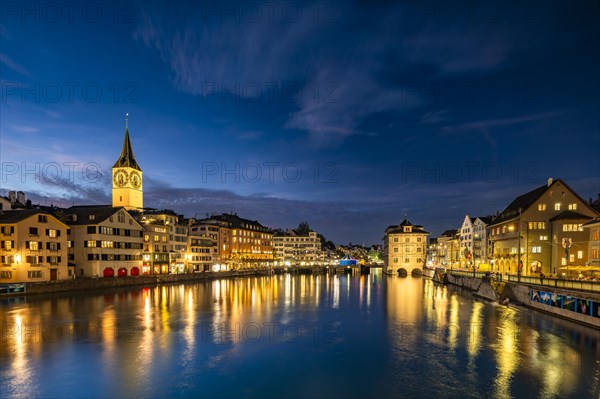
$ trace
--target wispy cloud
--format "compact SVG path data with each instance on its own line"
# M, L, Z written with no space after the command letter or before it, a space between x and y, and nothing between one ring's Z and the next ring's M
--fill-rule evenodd
M27 77L32 77L32 74L24 67L18 63L13 60L5 54L4 53L0 53L0 63L4 64L7 67Z

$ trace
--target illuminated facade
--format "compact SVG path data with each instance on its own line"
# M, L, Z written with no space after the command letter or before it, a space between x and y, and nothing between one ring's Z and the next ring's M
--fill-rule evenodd
M185 219L181 216L172 211L166 210L160 211L146 211L142 214L135 214L144 229L143 270L143 274L153 274L184 273L186 265L187 239L187 233L188 229Z
M423 226L414 225L406 219L398 226L389 226L386 230L384 240L384 270L388 273L396 272L401 269L405 270L410 274L413 270L417 269L421 272L426 260L426 252L427 238L429 233L423 230Z
M209 236L202 234L196 234L191 232L188 236L187 256L186 257L187 271L197 273L197 272L216 271L227 270L227 265L225 264L221 265L217 243L215 239Z
M274 260L276 266L322 266L324 262L324 255L321 249L321 241L316 232L309 232L306 236L298 235L293 231L287 231L285 235L277 235L273 237Z
M477 269L489 269L488 256L488 251L489 243L487 231L487 226L491 221L491 217L471 217L467 214L460 230L459 242L460 250L459 254L461 267L473 267L473 263Z
M125 135L121 154L112 169L112 207L118 207L122 206L129 210L141 210L143 207L143 182L142 171L134 157L129 135L128 124L126 123Z
M587 243L586 250L582 249L588 238L581 226L598 214L568 186L560 179L555 180L549 179L547 184L518 197L501 213L494 219L489 227L493 250L494 270L504 273L519 273L518 260L522 261L521 275L535 275L541 273L546 275L563 273L567 267L584 265L587 261ZM574 244L570 250L569 258L565 258L564 238Z
M63 280L71 277L72 270L68 270L67 234L68 226L52 215L33 209L13 210L0 212L0 283L34 282L58 280Z
M197 221L190 229L191 233L204 234L215 239L218 246L218 253L221 264L225 264L228 270L264 268L273 266L273 235L268 229L257 222L241 218L235 214L219 214Z
M596 271L600 271L600 220L596 219L583 225L585 231L587 231L588 237L588 265Z
M141 274L142 246L142 233L144 229L124 207L98 206L75 206L65 210L65 220L70 228L69 241L70 239L69 253L70 261L76 265L77 277L121 277Z

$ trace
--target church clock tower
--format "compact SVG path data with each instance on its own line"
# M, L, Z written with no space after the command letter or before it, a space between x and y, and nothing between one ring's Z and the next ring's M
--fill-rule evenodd
M142 171L134 157L129 135L128 126L128 113L126 116L126 126L124 142L121 153L117 161L112 168L112 207L124 206L127 210L142 210L143 206L143 198Z

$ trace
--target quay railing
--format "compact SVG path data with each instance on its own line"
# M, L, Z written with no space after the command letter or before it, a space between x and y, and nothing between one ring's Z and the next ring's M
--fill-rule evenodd
M537 285L582 291L600 292L600 282L581 280L560 279L534 276L528 276L508 275L507 281L520 283Z
M462 270L447 270L447 274L448 273L454 276L469 277L481 278L482 277L486 275L486 272L482 272Z
M600 281L574 280L569 279L551 278L535 276L502 275L497 273L491 275L491 279L498 281L506 281L510 282L543 286L557 288L568 289L578 291L600 292ZM490 275L486 272L476 272L464 270L449 270L446 272L454 276L482 278L483 276Z

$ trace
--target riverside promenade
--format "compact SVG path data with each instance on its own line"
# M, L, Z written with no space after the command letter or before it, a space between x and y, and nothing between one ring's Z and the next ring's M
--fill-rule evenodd
M600 329L600 282L558 279L508 275L501 278L487 275L480 272L458 271L446 271L441 279L444 283L458 286L471 290L474 296L508 305L520 305Z

